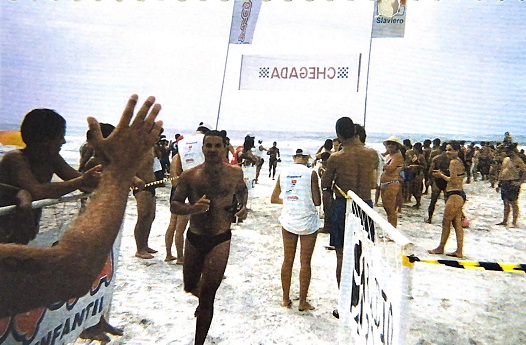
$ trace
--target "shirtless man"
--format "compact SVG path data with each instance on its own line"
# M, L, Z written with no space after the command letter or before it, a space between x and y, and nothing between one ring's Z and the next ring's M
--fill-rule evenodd
M178 179L182 172L203 163L204 157L202 150L202 144L204 136L210 130L211 126L204 122L200 122L194 134L187 136L180 142L179 151L172 160L170 171L170 177L172 180L171 197L173 196L178 183ZM176 264L182 265L184 262L184 233L187 227L190 218L189 215L178 215L172 212L170 216L170 221L167 229L165 233L166 262L176 260ZM172 256L172 243L174 243L176 249L177 257ZM223 135L226 137L226 130Z
M519 156L516 143L510 143L505 146L504 151L507 157L503 158L502 167L498 178L499 182L498 185L500 189L501 195L504 205L503 221L497 224L507 226L510 213L512 210L512 227L518 227L519 207L518 201L522 182L523 183L526 179L526 165Z
M0 183L0 206L7 206L13 204L14 200L15 208L15 212L10 214L4 215L0 217L0 243L9 243L26 244L36 236L38 228L33 220L32 201L31 195L25 190L8 185Z
M7 152L0 161L0 183L6 184L16 188L26 190L30 195L32 200L37 200L49 198L58 198L76 190L91 191L97 184L100 178L100 166L93 167L82 174L69 165L60 154L61 147L65 142L66 121L62 116L50 109L34 109L25 116L20 129L26 148ZM41 209L32 210L35 227L33 234L23 240L25 245L37 235L39 221L42 213ZM16 204L16 199L7 200L4 194L2 202L3 205ZM55 174L64 181L50 182ZM21 243L19 238L17 243Z
M149 247L148 242L152 224L155 218L156 206L156 201L155 192L156 186L150 186L143 189L135 190L133 193L137 203L137 222L134 229L134 234L137 250L135 256L142 259L150 259L154 257L152 254L157 253L157 251ZM155 143L152 147L151 151L139 167L136 176L147 184L156 181L153 167L155 154Z
M243 176L242 170L238 167L225 163L223 159L226 148L226 141L219 131L213 130L205 135L202 148L205 158L204 163L183 172L179 179L177 187L171 201L171 213L190 215L190 224L185 245L185 257L183 269L184 283L184 289L199 298L199 305L194 313L197 318L196 324L195 345L203 345L213 317L214 301L217 290L223 278L229 256L231 235L230 226L233 213L241 219L245 219L247 215L246 205L248 192ZM240 205L233 205L234 197ZM189 204L184 203L188 197Z
M155 98L149 97L130 124L138 97L134 94L128 102L120 121L114 133L108 139L102 139L97 121L93 118L88 118L89 125L95 132L95 147L105 152L110 162L104 171L97 189L92 195L92 199L84 213L77 218L60 240L57 245L50 248L38 248L24 245L0 244L0 318L24 312L59 301L83 296L88 292L93 282L103 268L120 228L125 210L132 178L136 172L135 162L141 162L146 153L157 140L162 123L154 121L160 109L159 105L153 105Z
M280 152L278 147L277 149L277 142L273 142L273 146L267 150L267 155L269 155L269 178L272 177L273 181L275 178L276 170L278 162L280 162Z
M346 201L345 196L336 191L336 197L333 201L333 183L346 192L350 189L372 208L371 190L376 186L375 173L379 162L377 152L373 149L365 147L357 135L355 137L355 127L353 121L348 117L342 117L336 123L336 133L341 144L342 149L330 155L327 161L327 168L321 179L321 184L324 202L331 217L330 226L330 245L335 247L337 259L336 274L337 283L340 284L343 255L345 224ZM374 233L369 234L374 241ZM337 316L337 310L333 314Z

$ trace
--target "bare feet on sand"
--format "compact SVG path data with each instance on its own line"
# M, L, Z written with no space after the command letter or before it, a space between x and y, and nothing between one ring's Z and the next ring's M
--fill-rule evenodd
M146 252L153 254L158 252L158 251L149 247L147 247L146 250Z
M311 303L306 302L300 303L297 310L302 311L314 310L316 308L313 306L309 304Z
M166 262L168 262L173 261L177 259L176 257L170 255L170 256L167 255L164 260Z
M292 306L292 302L289 298L288 300L283 300L281 304L282 307L290 308Z
M462 252L456 251L454 252L448 253L445 255L453 257L462 258L463 256Z
M150 259L154 258L154 256L145 251L140 251L142 252L136 252L135 257L143 259Z
M442 254L444 253L444 249L440 247L437 247L437 248L430 250L428 250L428 253L431 254Z

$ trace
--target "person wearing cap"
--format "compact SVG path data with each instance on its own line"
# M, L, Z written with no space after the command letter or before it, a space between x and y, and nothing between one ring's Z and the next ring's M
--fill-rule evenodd
M248 191L243 176L242 170L238 167L224 162L224 157L226 153L226 138L218 130L213 130L204 135L202 149L205 159L203 163L184 171L180 176L177 187L171 199L170 209L173 214L190 215L190 225L186 238L183 270L184 290L199 298L199 304L195 312L196 322L195 345L204 344L213 316L215 296L223 278L230 252L231 236L231 223L232 215L244 220L247 215L246 205L248 197Z
M291 307L290 289L293 265L297 247L298 237L300 240L300 287L298 311L313 310L313 306L307 302L307 298L311 275L311 260L317 237L317 231L321 225L316 206L321 205L321 195L316 171L310 169L306 166L311 156L301 149L297 149L293 158L294 164L283 169L279 175L271 197L271 203L284 204L279 218L282 228L284 255L281 271L281 278L283 294L282 306Z
M200 122L194 134L183 137L178 144L178 152L172 160L170 167L170 177L172 185L171 194L171 199L175 191L179 177L183 172L204 162L204 155L202 151L202 146L204 135L210 131L211 126L204 122ZM171 213L169 224L165 233L166 263L177 259L176 264L184 264L184 233L189 221L189 216L185 215L179 215ZM178 257L172 255L172 243L174 243Z
M335 248L337 260L336 275L338 286L340 285L345 231L346 195L342 195L339 191L333 191L333 184L337 185L345 194L350 189L372 208L373 206L371 190L376 186L375 172L378 168L379 160L377 152L373 149L365 147L356 134L356 130L353 121L348 117L342 117L336 121L336 133L341 144L341 149L331 154L327 161L327 168L321 179L321 184L323 195L323 202L330 215L330 245ZM374 241L374 227L367 227L370 239ZM337 309L332 315L337 316Z
M403 168L404 159L400 150L402 146L401 140L393 135L383 142L386 149L387 154L384 158L385 162L380 179L380 186L382 202L383 207L386 213L388 222L394 227L397 227L397 213L398 205L397 201L399 197L400 190L403 182L400 174Z

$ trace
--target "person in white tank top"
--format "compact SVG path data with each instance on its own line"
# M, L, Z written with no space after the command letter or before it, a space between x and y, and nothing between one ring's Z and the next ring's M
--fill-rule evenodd
M282 306L291 307L290 290L292 271L298 239L300 239L300 296L298 310L311 310L315 308L307 302L307 297L311 274L311 260L317 237L317 231L321 227L321 223L316 206L321 205L321 195L317 172L306 167L310 156L299 148L293 158L295 164L282 169L271 197L271 203L283 204L282 214L279 218L281 224L284 249L284 257L281 272L282 287L283 293Z
M183 137L178 143L178 152L172 160L170 170L170 176L172 179L172 187L170 201L177 185L177 177L181 175L184 170L187 170L204 162L204 155L202 151L203 140L204 136L212 127L208 124L204 122L200 122L195 133L191 135ZM172 213L170 217L170 221L165 234L166 262L176 260L176 264L180 265L184 264L184 236L190 217L187 215L177 215ZM174 243L176 248L177 256L172 256L172 243Z

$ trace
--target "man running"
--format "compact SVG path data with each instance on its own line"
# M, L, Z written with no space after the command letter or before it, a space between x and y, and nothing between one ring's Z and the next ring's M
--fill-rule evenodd
M239 167L225 163L223 158L227 148L226 138L218 130L213 130L204 135L202 151L205 157L204 163L183 172L171 200L171 212L177 214L190 215L190 226L188 230L185 246L183 273L184 281L184 289L199 298L199 304L194 315L197 317L196 326L195 345L203 345L212 321L215 296L223 278L229 255L231 234L230 227L233 214L241 219L245 219L247 215L246 205L248 194L242 171ZM188 197L189 204L184 203Z

